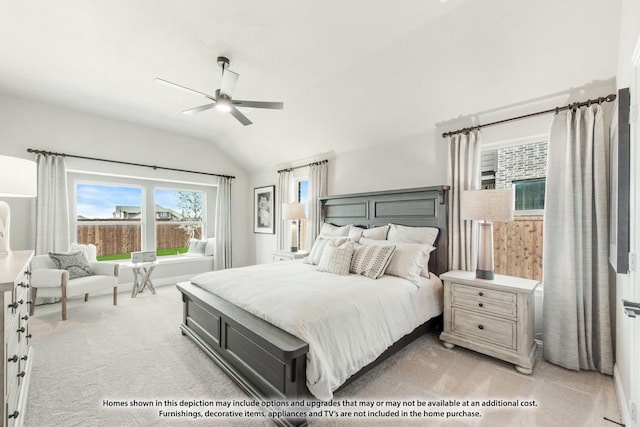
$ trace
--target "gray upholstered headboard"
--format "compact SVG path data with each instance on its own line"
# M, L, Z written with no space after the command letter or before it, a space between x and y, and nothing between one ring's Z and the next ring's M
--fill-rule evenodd
M440 229L436 243L436 249L430 259L430 270L439 275L447 271L448 241L447 219L448 215L448 186L426 187L386 191L330 196L320 198L322 209L323 221L329 223L341 226L351 224L366 228L370 228L391 223L410 226L423 226L436 227Z

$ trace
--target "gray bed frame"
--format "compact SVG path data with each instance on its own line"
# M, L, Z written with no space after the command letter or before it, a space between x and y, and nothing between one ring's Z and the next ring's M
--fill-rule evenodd
M308 344L300 339L189 282L176 285L182 294L183 312L182 333L190 338L215 362L250 396L259 401L279 399L313 399L306 385L306 355L308 351ZM324 221L338 226L350 224L370 228L391 223L412 226L429 226L440 228L435 250L430 259L430 271L440 274L447 270L447 186L436 186L408 189L324 197L320 199ZM352 376L342 387L351 382L429 330L440 326L442 316L437 316L421 325L397 342L373 362ZM274 421L286 426L306 426L306 419L282 418Z

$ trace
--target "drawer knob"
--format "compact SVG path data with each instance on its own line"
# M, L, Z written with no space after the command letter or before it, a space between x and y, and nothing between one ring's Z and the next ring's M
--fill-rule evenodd
M8 305L8 307L14 309L18 308L19 305L18 302L14 302L14 303Z
M27 374L25 373L27 372L24 371L20 372L18 375L17 373L17 377L20 377L21 378L25 376Z
M17 363L19 359L17 355L12 356L14 357L8 358L8 362L12 362Z
M20 299L22 300L20 300L17 302L21 305L24 304L24 300Z
M26 361L28 359L28 355L25 355L19 359L22 360Z
M28 270L24 272L25 275L30 276L31 276L32 272L29 270Z
M28 315L23 315L25 316L21 317L21 319L26 321L27 319L28 321L29 317Z
M24 333L26 331L25 327L20 327L22 328L17 329L17 332L20 333Z
M478 325L478 328L481 330L485 329L484 328L484 326L482 325Z
M8 418L17 418L19 414L19 411L15 410L13 413L8 415Z
M482 297L484 295L483 292L479 292L478 295Z
M479 307L483 307L483 303L479 303L478 305Z
M31 339L32 338L32 334L31 333L27 335L26 334L26 338Z

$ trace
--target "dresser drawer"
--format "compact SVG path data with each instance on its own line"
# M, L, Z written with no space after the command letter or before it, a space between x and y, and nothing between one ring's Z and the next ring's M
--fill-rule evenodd
M517 343L517 334L516 327L517 323L514 321L487 316L464 309L452 308L452 329L453 333L457 333L483 342L487 342L507 348L512 349L516 349Z
M452 284L452 305L460 307L464 307L476 310L482 312L515 318L517 317L517 298L515 293L500 291L468 286L459 284Z

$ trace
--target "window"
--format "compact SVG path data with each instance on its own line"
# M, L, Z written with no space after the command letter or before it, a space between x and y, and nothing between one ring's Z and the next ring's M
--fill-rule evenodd
M516 181L512 182L515 187L515 208L516 212L521 211L540 211L544 210L545 190L546 178L539 178L537 179L533 179Z
M193 238L201 240L203 229L203 191L187 191L168 189L155 189L155 196L156 251L158 256L187 252L189 240Z
M297 201L305 206L305 215L308 219L309 213L308 208L308 178L305 178L297 180ZM298 246L301 251L308 251L307 232L307 224L309 220L306 219L299 221L298 226Z
M92 243L96 244L100 259L120 259L122 254L141 250L142 188L111 185L106 185L86 183L79 183L76 188L76 242L85 244Z
M96 244L98 260L130 259L130 252L144 250L155 250L158 256L179 254L187 251L190 238L213 237L212 230L207 230L206 224L215 222L215 213L216 187L198 184L179 184L159 181L69 172L69 190L72 214L72 241L84 244Z

